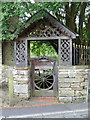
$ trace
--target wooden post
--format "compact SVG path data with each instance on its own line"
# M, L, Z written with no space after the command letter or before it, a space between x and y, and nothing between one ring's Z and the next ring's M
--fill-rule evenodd
M77 43L76 45L76 66L78 62L78 52Z
M72 65L72 39L70 39L70 63L68 64Z
M84 60L84 65L86 65L86 46L84 44L83 48L83 52Z
M13 106L13 77L12 73L9 73L9 86L8 84L9 88L9 105L12 106Z
M74 50L73 49L74 53L74 66L75 64L75 43L73 43L73 46Z
M81 45L78 45L79 56L78 54L79 60L78 65L82 64L81 63L81 58L80 60L81 56Z
M58 39L58 64L60 67L61 59L61 41L62 40Z

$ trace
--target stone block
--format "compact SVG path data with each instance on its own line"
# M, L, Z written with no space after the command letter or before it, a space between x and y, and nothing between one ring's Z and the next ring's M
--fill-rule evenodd
M59 88L66 88L70 87L70 83L59 82Z
M85 96L80 96L82 97L74 97L72 98L73 102L79 103L77 102L81 103L79 102L85 102L86 98Z
M76 71L75 73L72 69L71 71L68 71L68 76L71 78L75 78L76 76Z
M59 100L62 102L72 102L72 97L59 97Z
M19 84L28 84L30 82L25 80L21 80L19 81L14 81L14 83Z
M75 90L80 91L78 90L83 90L83 87L75 87L74 89L74 87L71 89Z
M30 98L30 93L26 93L28 94L19 94L17 95L21 98L27 99Z
M22 78L19 76L15 77L17 76L14 76L14 81L28 81L29 79L27 77L25 78L22 77Z
M73 88L74 86L75 88L80 87L80 83L71 83L71 87Z
M67 88L64 89L60 89L60 96L62 97L66 97L64 96L69 97L75 96L74 95L74 90L70 89L65 89Z
M81 96L81 91L75 91L75 96L77 97Z
M80 92L82 96L86 95L86 89L84 89Z
M70 77L68 75L68 72L60 72L59 71L58 76L61 78L65 77L64 78Z
M26 84L21 85L20 83L20 85L14 84L14 93L19 93L20 94L25 93L23 94L28 94L28 85Z
M60 78L59 76L59 82L72 82L70 83L75 82L80 82L84 81L84 78Z
M88 83L86 82L82 82L81 85L81 87L86 86L87 86Z

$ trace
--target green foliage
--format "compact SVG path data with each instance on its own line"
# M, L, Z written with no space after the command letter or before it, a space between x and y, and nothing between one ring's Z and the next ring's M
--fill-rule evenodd
M55 15L55 13L59 11L60 7L63 7L61 6L67 4L65 3L49 2L39 3L41 2L33 4L29 2L30 3L26 2L4 2L6 3L2 3L2 13L3 17L2 24L2 36L3 40L10 40L16 37L13 33L17 30L19 33L20 28L23 27L28 27L26 26L25 25L25 21L31 16L35 13L41 10L46 10L50 12L51 10L52 12L52 14ZM33 17L29 22L33 23L36 20L40 19L40 17L43 18L43 15L38 15L40 16Z
M51 58L56 58L57 61L58 59L58 55L55 50L50 44L50 42L44 41L32 41L30 44L30 53L31 51L30 56L33 57L44 56L53 57Z
M0 35L0 40L7 40L11 40L18 36L15 34L13 33L19 33L21 29L22 28L26 28L29 24L29 23L33 23L35 21L39 19L42 19L44 14L38 15L40 16L33 17L32 16L37 12L41 10L46 10L51 14L53 15L60 21L64 24L66 23L66 10L65 8L67 4L70 4L67 2L37 2L33 4L34 3L26 2L2 2L2 4L0 4L0 8L3 8L0 11L0 26L1 30ZM87 36L88 32L86 26L84 26L82 30L83 36L83 40L81 42L88 40L88 41L90 40ZM81 4L77 2L75 4L75 8L77 13L76 14L76 15L79 19L80 15L79 17L81 6L80 8ZM85 24L87 24L87 22L89 18L89 12L88 14L83 16L85 16L85 18L83 22ZM79 23L74 23L78 25L76 25L77 33L79 30L78 31L79 27ZM71 13L72 15L72 11L69 10L68 13L68 15L69 17ZM28 24L26 24L26 23L28 19L30 20L28 21ZM87 7L89 4L90 3L87 3ZM29 18L31 17L33 18L30 19ZM82 4L84 4L83 2ZM78 12L77 10L78 8ZM2 35L1 33L2 31ZM1 38L2 36L2 39Z

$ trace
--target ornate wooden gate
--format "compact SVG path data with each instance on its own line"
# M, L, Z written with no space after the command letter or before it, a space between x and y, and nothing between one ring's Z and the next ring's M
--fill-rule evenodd
M33 91L32 89L33 94L31 95L36 96L57 96L57 86L58 86L57 82L58 78L57 80L57 74L56 70L57 70L56 66L56 62L55 59L54 59L47 57L37 57L39 58L35 58L31 60L32 65L31 69L32 69L31 73L32 87Z

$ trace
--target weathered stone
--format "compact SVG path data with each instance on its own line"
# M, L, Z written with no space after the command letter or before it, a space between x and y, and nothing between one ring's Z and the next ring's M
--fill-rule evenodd
M83 90L83 88L81 87L77 88L71 88L74 90L80 91L78 90Z
M82 95L86 95L86 89L84 89L80 92L81 94Z
M19 77L17 77L13 76L15 77L14 80L17 81L28 81L28 79L29 81L28 76L25 78L21 77L23 78Z
M24 94L21 93L17 95L21 98L27 99L30 98L30 93Z
M67 90L72 90L72 88L59 88L59 90L64 90L69 91Z
M60 78L65 77L69 77L68 72L59 72L58 75Z
M14 84L14 92L17 93L22 94L22 93L26 94L27 93L28 95L28 85L26 84L27 85L23 84L25 85L20 85Z
M85 102L86 97L84 96L80 96L82 97L74 97L72 98L73 102Z
M25 81L27 80L23 81L22 80L20 81L14 81L15 84L28 84L29 82L30 81Z
M64 102L72 102L72 97L59 97L59 101Z
M71 83L71 87L73 88L74 87L75 88L80 87L80 83Z
M82 82L81 85L81 87L86 86L87 86L88 83L86 82Z
M75 78L76 74L77 73L72 70L71 70L69 71L68 72L68 76L71 78Z
M84 78L59 78L59 81L62 82L80 82L84 81Z
M70 83L59 82L59 88L65 88L70 87Z
M79 97L80 95L81 97L81 91L75 91L75 96Z
M74 95L74 90L62 89L60 89L60 96L62 97L66 97L64 96L69 97L75 96Z

